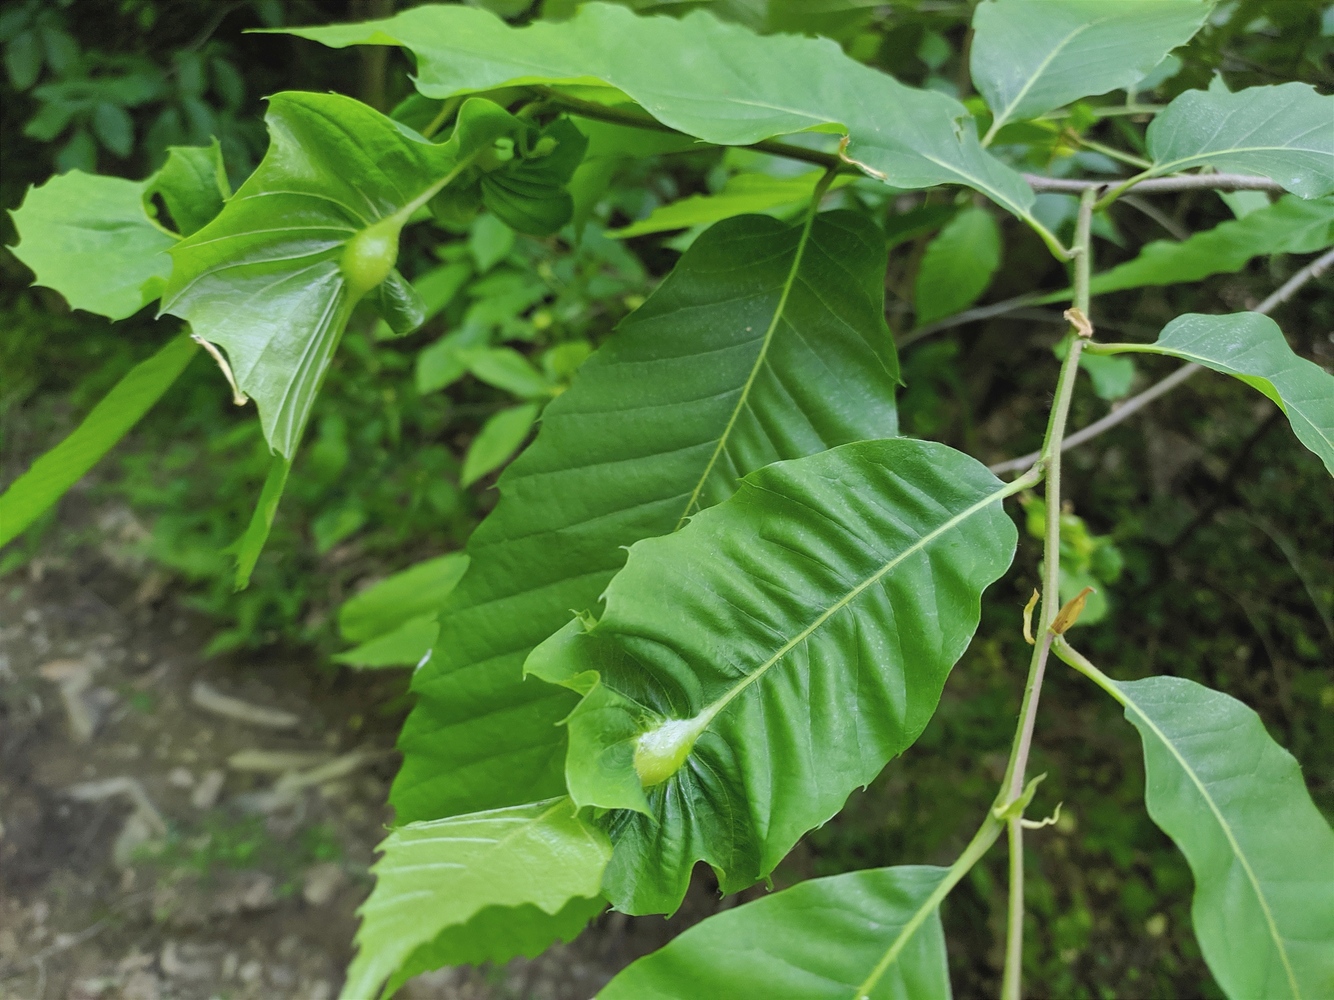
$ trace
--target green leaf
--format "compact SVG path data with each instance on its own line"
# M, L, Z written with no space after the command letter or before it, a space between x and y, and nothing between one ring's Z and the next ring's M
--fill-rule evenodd
M393 831L380 846L383 855L373 867L377 885L358 912L363 920L356 937L357 950L341 995L348 1000L363 1000L377 995L381 986L419 949L444 936L462 935L466 947L483 949L484 955L471 954L472 960L504 961L518 953L514 945L528 945L533 938L531 923L546 913L546 926L568 932L571 913L563 912L573 898L596 898L609 851L605 837L579 820L569 798L555 799L428 822L410 823ZM530 907L517 941L507 933L486 938L467 928L480 914L491 926L497 922L484 912L490 907ZM577 911L586 923L588 910Z
M1012 492L974 459L940 444L903 439L851 443L817 455L771 465L745 477L732 498L697 515L677 534L637 542L604 593L606 611L595 625L581 619L534 650L526 669L586 694L568 720L567 786L576 804L617 810L606 821L615 847L603 889L617 909L630 913L673 912L681 902L696 860L713 866L723 893L736 892L769 875L802 835L836 815L849 795L916 740L933 714L949 671L967 646L979 621L981 592L1011 565L1018 534L999 500Z
M1145 752L1146 804L1151 816L1185 854L1197 882L1191 911L1195 933L1211 971L1228 996L1240 1000L1261 997L1317 998L1330 996L1334 985L1334 834L1311 800L1297 761L1270 738L1259 716L1236 699L1181 678L1153 677L1131 682L1108 681L1110 693L1125 707L1125 716L1140 731Z
M1182 241L1157 241L1147 244L1136 258L1093 277L1089 291L1094 295L1136 287L1194 282L1214 274L1238 272L1254 257L1282 253L1309 253L1334 245L1334 199L1305 200L1285 195L1272 205L1251 212L1242 218L1221 223L1212 229L1196 233ZM1052 301L1068 299L1067 292Z
M355 303L392 273L401 228L441 187L498 139L522 124L490 101L470 100L460 109L459 124L449 142L434 145L359 102L339 95L287 92L271 97L267 119L273 141L264 159L215 220L173 248L174 268L163 299L163 310L190 320L196 334L225 349L242 391L256 401L267 440L285 458L294 454L319 386Z
M1180 358L1238 378L1269 397L1286 415L1298 439L1322 460L1327 470L1334 476L1334 377L1312 362L1294 354L1276 323L1266 316L1249 312L1226 315L1186 314L1178 317L1165 327L1154 344L1106 344L1088 345L1096 353L1148 353Z
M1084 97L1133 87L1161 62L1172 49L1187 42L1199 29L1210 12L1210 4L1195 0L1053 0L989 0L978 5L974 14L970 66L973 82L995 115L988 136L1009 122L1030 119Z
M94 109L91 120L93 131L104 147L120 158L126 158L133 149L134 135L133 123L128 113L119 105L106 101L100 101Z
M711 195L695 195L655 209L647 218L607 233L609 237L626 238L708 224L746 213L769 213L784 209L791 211L809 202L821 174L820 170L793 177L780 177L756 173L741 173L729 178L721 192ZM843 184L850 182L851 178L838 178Z
M430 651L438 636L438 614L434 611L407 621L358 645L353 649L334 654L331 658L334 662L361 668L376 668L418 665Z
M469 351L466 356L467 369L481 381L519 397L543 399L551 397L556 387L520 353L511 348L496 348L479 348Z
M40 457L0 495L0 545L6 544L17 536L85 474L105 453L127 433L173 383L194 355L197 347L187 334L174 339L149 358L133 367L89 413L76 429L53 449Z
M842 1000L950 1000L944 935L937 909L911 937L901 953L868 990L868 981L894 938L915 915L944 878L947 869L924 866L900 866L859 871L812 880L718 914L686 930L662 948L628 966L597 995L599 1000L694 1000L705 997L725 997L729 1000Z
M564 732L556 726L575 703L567 691L522 678L521 666L529 650L569 621L571 609L590 608L625 559L624 545L674 530L690 513L730 496L740 476L777 460L818 452L834 445L896 433L893 389L898 367L883 315L884 247L880 231L862 216L837 211L794 226L756 215L721 222L700 237L656 291L579 370L568 390L547 405L536 441L500 476L499 503L468 541L474 563L446 605L434 658L413 678L417 701L399 741L406 756L392 798L401 818L416 819L473 811L563 792Z
M484 174L480 180L483 205L516 231L538 236L554 233L571 220L574 201L565 188L582 158L587 145L585 136L567 119L557 119L544 129L534 141L535 151L549 145L551 151L517 160L510 168Z
M159 297L173 266L168 251L178 239L151 219L144 205L144 194L151 181L140 182L73 171L53 177L42 186L31 188L12 218L21 240L12 252L36 274L35 283L55 289L74 307L115 319L128 317Z
M956 215L929 244L923 256L915 285L916 323L920 326L960 311L973 304L986 289L1000 264L1001 244L999 229L990 213L981 208L968 208Z
M418 393L424 394L447 387L467 373L467 360L473 351L486 344L488 337L488 327L465 324L463 328L447 335L424 349L418 355L415 374L415 382Z
M43 51L36 31L28 30L20 33L6 44L4 55L5 69L11 84L16 91L25 91L35 83L41 71L43 60Z
M573 88L583 97L594 80L616 89L597 95L612 104L622 93L665 125L715 144L743 145L780 135L833 126L849 135L846 156L869 174L898 189L960 183L980 191L1016 215L1027 218L1034 195L1020 175L983 150L964 105L942 93L906 87L889 76L851 60L832 40L786 35L758 36L739 25L720 22L702 10L680 17L638 17L619 5L587 4L568 21L513 28L487 12L463 6L429 5L408 10L388 19L364 23L281 30L335 47L362 44L401 45L416 55L416 88L427 97L442 98L508 86L540 84Z
M442 265L426 272L412 282L412 287L422 304L421 322L425 323L441 312L455 297L473 275L473 268L468 262L460 261ZM381 320L373 333L377 340L388 340L398 335L388 322Z
M235 555L237 561L234 580L234 591L244 590L249 584L251 575L268 537L290 470L291 461L279 456L274 456L250 521L244 533L226 551Z
M1103 400L1117 400L1127 395L1135 375L1135 366L1128 358L1112 357L1089 354L1085 354L1079 359L1080 367L1090 378L1096 395Z
M505 409L491 416L482 427L470 445L464 459L459 483L465 488L506 462L523 443L536 420L540 409L537 404L529 403Z
M482 215L477 218L471 227L469 236L468 247L480 273L485 273L510 254L515 245L515 235L513 229L493 215Z
M368 299L380 315L382 323L388 328L390 337L406 336L421 327L426 318L426 304L414 286L409 283L395 267L380 285L369 294Z
M1208 91L1192 90L1180 94L1149 125L1146 136L1149 155L1154 164L1145 176L1158 176L1204 165L1266 177L1306 199L1334 194L1334 96L1322 96L1309 84L1295 83L1247 88L1235 93L1229 92L1218 77Z
M470 558L460 551L418 563L388 577L345 601L338 611L339 632L346 641L363 642L386 633L408 621L425 614L434 615L466 571Z
M168 146L165 164L149 181L145 194L150 199L155 194L161 195L177 231L187 237L202 228L219 214L231 192L223 161L220 143L215 138L210 146L202 147Z

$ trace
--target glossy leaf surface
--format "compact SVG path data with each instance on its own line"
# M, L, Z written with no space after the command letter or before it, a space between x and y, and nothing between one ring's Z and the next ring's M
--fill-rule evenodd
M854 788L865 785L919 736L936 707L946 677L977 628L981 594L1012 562L1017 532L999 502L1005 486L974 459L940 444L904 439L860 442L762 469L744 478L734 497L697 515L677 534L638 542L605 593L606 611L594 625L581 620L534 651L528 669L586 694L571 718L566 782L576 803L620 810L607 819L615 849L603 888L617 909L632 913L673 912L680 903L697 859L714 867L723 893L738 891L768 875L803 834L834 816Z
M1107 345L1095 349L1107 353L1148 353L1180 358L1238 378L1267 396L1283 410L1299 440L1322 460L1327 470L1334 476L1334 378L1317 364L1295 355L1275 321L1254 312L1225 315L1184 314L1165 326L1154 345L1125 344Z
M1167 174L1207 165L1222 171L1235 171L1269 178L1301 197L1312 198L1334 193L1334 98L1320 94L1309 84L1297 83L1252 87L1231 94L1217 77L1209 90L1187 90L1172 101L1149 125L1146 136L1149 154L1154 164L1151 175Z
M162 309L191 321L195 333L225 349L242 391L255 400L269 445L289 460L295 450L319 386L356 300L389 276L397 251L398 233L405 221L464 160L516 126L510 115L487 101L470 101L460 110L460 122L449 142L434 145L355 100L338 95L288 92L271 97L267 117L272 143L262 163L229 201L217 219L173 248L174 265Z
M183 236L189 236L204 226L219 214L231 192L222 157L220 143L215 139L209 147L169 147L166 162L147 184L146 197L160 194L176 230Z
M361 1000L378 995L380 986L422 947L448 958L451 937L459 935L459 949L471 949L471 961L503 961L518 953L514 946L529 947L536 929L544 945L552 939L547 931L581 929L595 903L572 914L566 909L574 898L596 899L609 848L604 836L578 819L568 797L399 827L379 846L383 856L372 868L377 884L358 912L363 920L356 936L357 954L349 968L342 995L347 1000ZM467 925L485 911L494 908L526 907L515 936L505 933L482 937Z
M734 175L718 193L709 195L695 195L657 208L646 218L619 229L608 231L607 236L624 238L709 224L741 214L762 212L775 214L781 209L794 210L808 202L820 177L820 171L792 177L778 177L765 174L745 173ZM843 182L851 178L838 178Z
M512 85L606 84L607 91L598 98L614 104L622 93L667 126L716 144L741 145L784 134L835 125L849 136L847 155L870 174L895 187L914 188L950 183L972 186L1016 214L1026 217L1034 196L1021 176L984 151L963 105L942 93L910 88L851 59L831 40L787 35L758 36L739 25L724 23L699 10L680 18L638 17L618 5L586 4L568 21L512 28L488 12L461 6L428 5L386 19L359 24L282 30L336 47L360 44L402 45L416 55L418 91L436 99Z
M599 1000L693 1000L704 997L726 997L730 1000L847 1000L864 996L868 1000L947 1000L951 996L943 931L937 909L915 932L897 958L867 990L867 983L893 940L924 904L947 870L923 865L865 870L811 880L716 915L685 931L658 951L636 961L620 973L598 995Z
M884 247L880 231L862 217L841 212L817 216L810 229L751 215L720 223L699 238L660 287L580 369L569 389L546 406L537 439L499 478L499 504L469 540L472 565L445 608L435 657L413 679L418 700L399 742L406 756L391 800L405 819L427 818L507 805L564 792L564 732L557 725L576 701L567 691L521 677L528 650L568 622L572 609L591 608L626 556L622 546L674 530L687 515L731 495L739 476L777 460L818 452L834 445L896 433L893 390L898 368L883 314Z
M147 359L132 368L88 414L78 427L57 445L41 456L0 495L0 545L6 544L28 527L36 518L62 496L126 434L176 380L199 348L187 335L180 335Z
M1158 0L1149 4L1138 0L985 0L974 12L970 65L973 81L994 113L992 134L1008 122L1033 118L1079 99L1133 86L1160 63L1171 50L1191 39L1207 17L1211 6L1198 0Z
M962 310L973 304L986 289L1000 264L1001 242L999 228L989 212L980 208L968 208L956 215L927 246L916 278L914 296L917 324L922 325Z
M1296 760L1271 739L1257 713L1231 697L1178 677L1154 677L1132 682L1110 682L1129 719L1141 733L1145 754L1146 802L1150 815L1184 852L1197 882L1192 911L1194 930L1211 971L1230 998L1275 997L1314 1000L1334 992L1334 833L1312 802Z

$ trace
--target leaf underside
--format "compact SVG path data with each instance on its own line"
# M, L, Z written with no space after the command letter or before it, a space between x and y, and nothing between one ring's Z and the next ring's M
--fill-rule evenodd
M399 741L406 758L390 798L403 820L458 814L563 793L564 732L557 725L576 701L566 690L521 677L528 651L568 621L572 610L596 608L600 593L624 561L626 544L674 530L686 515L729 496L741 475L770 463L897 431L892 392L898 369L883 312L884 241L872 224L850 212L817 216L809 231L765 217L741 217L716 225L696 242L661 286L581 368L570 389L547 405L536 440L499 478L500 501L469 541L471 567L446 606L433 659L413 678L417 701Z
M1334 995L1334 834L1311 800L1296 760L1270 738L1257 714L1231 697L1178 677L1154 677L1137 681L1113 683L1130 722L1140 731L1145 752L1146 803L1151 816L1185 854L1197 882L1191 917L1206 961L1225 993L1235 1000L1263 997L1314 999Z

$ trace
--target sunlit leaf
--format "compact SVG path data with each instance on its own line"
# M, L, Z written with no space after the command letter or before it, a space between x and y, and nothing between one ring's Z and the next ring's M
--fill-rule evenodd
M946 869L924 866L902 866L859 871L803 882L791 888L717 914L681 933L661 949L633 963L598 993L598 1000L697 1000L708 996L733 1000L849 1000L950 1000L944 935L937 909L932 911L899 952L879 969L896 937L919 912L946 874Z
M500 477L500 502L468 541L473 564L446 605L434 658L413 679L417 702L400 739L405 758L392 798L401 818L447 816L563 793L564 733L557 725L575 702L565 690L522 678L521 665L530 649L569 621L571 609L592 608L634 541L674 530L690 513L730 496L740 475L773 462L896 431L893 392L898 370L883 313L885 254L880 230L860 215L842 212L817 216L808 230L757 215L728 220L705 233L652 296L581 366L569 389L547 405L536 440Z
M363 642L388 632L411 619L436 612L468 567L469 557L462 553L452 553L415 564L382 580L345 601L338 611L338 626L343 639L354 642Z
M1334 194L1334 96L1321 95L1309 84L1297 83L1252 87L1231 94L1218 76L1209 90L1190 90L1179 95L1149 125L1146 136L1149 154L1154 164L1150 175L1169 174L1205 165L1224 171L1234 171L1266 177L1306 199Z
M1089 349L1101 353L1144 353L1164 355L1193 362L1242 380L1268 397L1285 413L1298 439L1322 460L1327 470L1334 476L1334 377L1316 364L1294 354L1276 323L1266 316L1251 312L1226 315L1182 314L1166 326L1154 344L1089 345Z
M1016 214L1026 218L1034 196L1020 175L984 151L963 105L942 93L911 88L850 58L831 40L788 35L758 36L740 25L723 23L701 10L680 18L638 17L620 6L590 3L565 22L538 21L515 29L489 13L465 6L425 5L381 21L282 30L335 47L362 44L402 45L414 53L417 65L416 86L426 97L439 98L515 85L574 85L583 93L594 80L608 86L599 99L612 104L623 94L667 126L716 144L741 145L776 136L835 125L850 136L846 155L870 174L900 189L951 183L972 186Z
M107 451L127 433L173 383L199 349L187 335L181 335L129 371L89 413L76 429L57 446L37 459L29 470L17 478L0 497L0 545L6 544L18 535L86 473Z
M718 194L692 196L655 209L647 218L607 233L610 237L625 238L713 223L738 215L757 212L772 213L782 209L794 210L810 201L821 172L816 171L794 177L777 177L765 174L745 173L733 175ZM838 178L845 182L851 178Z
M970 63L973 81L993 112L992 136L1007 122L1034 118L1080 98L1133 87L1174 48L1187 42L1199 29L1210 11L1210 5L1199 0L1158 0L1149 4L1138 0L986 0L975 7Z
M604 821L615 845L603 889L617 909L632 913L671 912L679 906L697 860L711 864L724 894L738 891L769 875L801 836L837 814L853 789L865 785L918 738L936 708L945 679L977 628L982 593L1011 563L1018 534L999 502L1007 488L974 459L937 443L893 439L850 444L813 456L768 466L744 478L731 499L698 514L679 533L637 542L604 593L606 611L596 623L580 618L533 651L526 669L585 694L567 721L570 737L565 779L576 804L615 810Z
M578 819L568 797L399 827L379 846L383 856L372 868L377 884L358 912L363 920L356 936L357 951L341 995L346 1000L365 1000L378 995L380 987L406 963L427 969L448 960L452 946L470 961L503 961L528 949L545 947L559 932L573 937L600 905L596 900L609 849L604 836ZM517 928L507 927L486 910L494 908L525 907ZM468 924L479 917L498 933L483 936ZM440 962L422 961L433 952ZM593 902L569 906L579 898ZM414 964L417 950L425 950Z
M460 484L466 487L503 464L517 451L530 432L539 412L539 405L530 403L505 409L491 416L482 427L470 445L465 456L460 476Z
M401 227L452 177L520 124L505 111L488 101L468 100L460 110L458 126L448 143L432 144L362 104L340 95L288 92L271 97L267 118L272 141L264 160L215 220L173 248L174 265L162 309L191 321L195 333L225 349L241 390L255 400L269 445L289 460L295 450L317 391L354 304L392 274Z
M290 471L290 461L280 456L274 456L251 518L242 536L227 550L236 556L234 589L238 591L248 587L252 573L269 535Z

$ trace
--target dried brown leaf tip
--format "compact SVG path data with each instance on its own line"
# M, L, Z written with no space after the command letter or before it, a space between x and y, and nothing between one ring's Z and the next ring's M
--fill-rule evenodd
M1051 624L1049 630L1055 635L1061 635L1075 624L1082 612L1088 594L1094 592L1094 587L1084 587L1081 592L1065 604L1060 610Z

